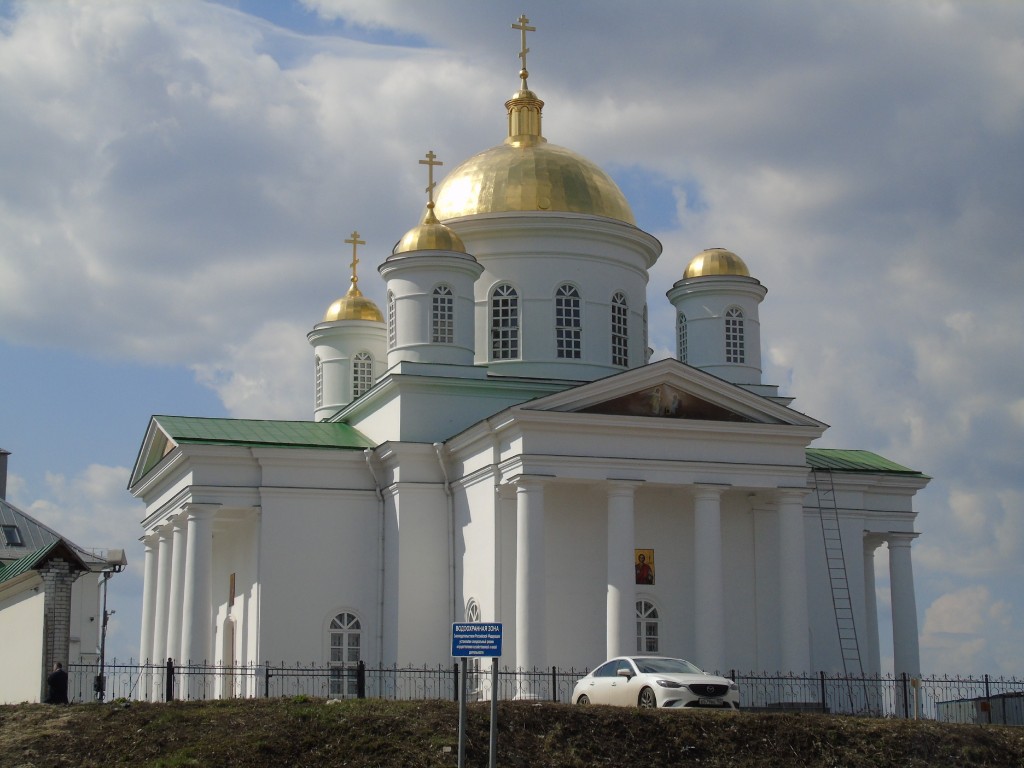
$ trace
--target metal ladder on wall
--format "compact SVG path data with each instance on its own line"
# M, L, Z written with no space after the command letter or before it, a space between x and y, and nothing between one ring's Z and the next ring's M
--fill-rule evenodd
M829 576L837 629L845 675L864 676L856 629L840 528L835 489L831 469L814 469L813 474L821 522L826 560Z

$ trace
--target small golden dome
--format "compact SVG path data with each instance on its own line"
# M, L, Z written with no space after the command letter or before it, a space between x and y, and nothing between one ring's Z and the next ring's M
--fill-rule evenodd
M416 251L435 250L466 253L466 248L461 238L449 227L439 222L433 211L433 203L428 203L428 212L423 222L407 232L393 250L394 254Z
M683 275L683 279L709 276L750 276L747 266L737 254L723 248L711 248L703 251L695 256L690 262Z
M382 313L372 300L365 297L353 282L346 295L330 305L323 318L323 322L332 322L342 320L366 320L378 322L384 322Z

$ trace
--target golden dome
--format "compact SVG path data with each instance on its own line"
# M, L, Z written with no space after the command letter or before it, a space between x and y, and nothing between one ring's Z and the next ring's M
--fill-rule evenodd
M428 212L421 224L408 231L394 248L393 254L417 251L436 250L466 253L466 248L461 238L450 228L437 220L433 210L434 205L431 201L428 205Z
M373 301L365 297L353 282L346 295L332 303L323 317L323 322L332 322L342 320L366 320L378 322L383 322L383 316L380 310Z
M695 256L688 265L683 275L683 279L709 276L750 276L747 266L739 256L732 252L723 248L711 248L703 251Z
M453 170L440 185L435 209L437 217L443 221L463 216L499 212L554 211L596 215L634 224L635 220L626 198L610 176L593 163L566 148L548 143L541 133L541 112L544 102L524 86L506 104L509 122L509 135L503 143L472 157Z
M383 322L383 316L379 308L369 299L365 297L357 287L358 280L357 267L360 260L358 254L358 245L365 245L365 241L360 239L358 231L353 231L349 239L343 242L352 245L351 278L350 287L345 296L332 303L326 312L322 322L332 322L342 320L365 320L377 322Z

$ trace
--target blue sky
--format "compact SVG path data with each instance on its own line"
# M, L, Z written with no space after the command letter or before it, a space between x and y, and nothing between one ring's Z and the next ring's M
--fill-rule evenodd
M672 350L673 319L665 294L694 253L713 245L737 251L769 291L761 313L766 380L796 398L793 406L831 425L821 445L870 449L936 478L919 497L914 561L924 671L1020 675L1024 601L1015 587L1024 575L1024 338L1019 307L1024 278L1024 173L1024 3L936 0L752 3L650 0L628 10L610 0L545 4L535 10L506 2L371 0L0 3L0 446L11 451L8 499L84 546L128 548L131 568L111 582L113 654L132 655L137 649L141 506L124 489L151 413L307 419L311 414L311 361L305 334L346 287L346 237L357 228L367 242L361 288L380 303L382 291L372 269L422 212L421 155L432 148L449 167L504 138L504 100L518 87L518 36L509 26L524 10L539 30L530 37L530 85L545 101L545 135L607 168L622 186L642 225L665 244L648 292L655 359ZM880 564L878 582L883 636L888 578Z

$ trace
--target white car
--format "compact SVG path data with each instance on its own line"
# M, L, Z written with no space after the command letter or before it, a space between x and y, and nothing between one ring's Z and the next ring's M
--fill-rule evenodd
M728 678L712 675L683 659L654 656L613 657L576 682L571 701L576 704L601 704L623 706L683 708L694 707L739 710L739 690L737 684Z

